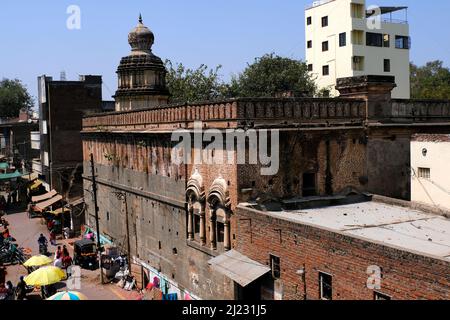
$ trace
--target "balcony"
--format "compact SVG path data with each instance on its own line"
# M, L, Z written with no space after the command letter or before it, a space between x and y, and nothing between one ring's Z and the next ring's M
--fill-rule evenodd
M375 16L380 16L381 22L391 24L408 24L408 7L402 6L404 7L379 7L371 9L366 10L366 19L377 17ZM403 15L403 17L399 16Z

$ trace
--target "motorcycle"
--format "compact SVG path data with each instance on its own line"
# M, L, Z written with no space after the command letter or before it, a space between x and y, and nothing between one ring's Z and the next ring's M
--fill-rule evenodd
M48 245L44 243L40 243L39 246L39 253L42 255L48 256Z

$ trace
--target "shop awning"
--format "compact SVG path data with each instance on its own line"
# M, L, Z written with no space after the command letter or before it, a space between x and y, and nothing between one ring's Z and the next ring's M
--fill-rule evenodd
M61 208L56 210L50 211L48 212L52 214L54 214L52 215L59 216L62 212L67 213L65 212L70 212L70 209L65 208Z
M208 261L208 262L214 270L228 277L243 287L245 287L259 278L271 271L272 270L268 267L243 255L237 251L232 250L223 254Z
M38 180L36 180L30 187L31 190L34 190L38 188L42 185L42 181Z
M32 172L34 173L27 173L22 176L22 180L23 179L27 181L31 182L38 179L39 177L38 173Z
M9 180L16 179L20 177L22 177L22 173L18 172L20 171L16 171L13 173L0 174L0 180Z
M37 196L33 196L32 198L32 202L36 203L44 201L53 198L56 194L57 196L57 191L55 190L53 190L45 194Z
M36 210L44 211L46 209L59 201L60 201L64 198L60 195L58 195L46 201L38 203L35 208L36 208Z
M9 168L9 163L4 162L0 162L0 169L1 169L5 170Z

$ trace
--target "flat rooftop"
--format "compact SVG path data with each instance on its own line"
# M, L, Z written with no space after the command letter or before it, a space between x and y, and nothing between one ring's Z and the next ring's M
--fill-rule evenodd
M294 222L323 228L364 239L368 241L375 242L410 252L432 256L445 260L450 261L450 220L442 216L434 215L404 207L391 205L374 201L337 206L332 206L320 208L275 212L271 211L263 213L277 218Z

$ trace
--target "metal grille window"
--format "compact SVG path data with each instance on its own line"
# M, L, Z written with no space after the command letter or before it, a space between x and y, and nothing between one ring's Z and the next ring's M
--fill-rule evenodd
M322 27L327 27L328 25L328 16L324 16L326 17L322 17Z
M342 47L346 46L346 33L344 32L345 33L340 33L339 36L339 46Z
M411 47L411 38L407 36L396 36L395 41L395 45L397 49L410 49Z
M272 255L270 255L270 266L272 271L272 275L274 279L279 279L281 275L280 260L280 258L276 256Z
M307 17L307 25L311 25L312 23L312 17Z
M418 177L421 178L426 179L430 179L431 177L431 172L430 168L418 168Z
M366 42L367 46L369 46L382 47L384 42L383 34L366 32Z
M309 64L308 67L308 71L311 72L313 71L313 64Z
M325 300L332 300L332 276L328 274L320 272L319 273L319 281L320 295L320 299Z
M322 72L323 76L328 76L329 74L329 66L327 65L325 66L323 66L323 68Z
M312 48L312 42L310 39L307 43L307 48Z
M324 41L326 42L322 42L322 51L324 52L329 50L329 45L328 41Z
M391 72L391 63L390 59L384 59L384 72Z

